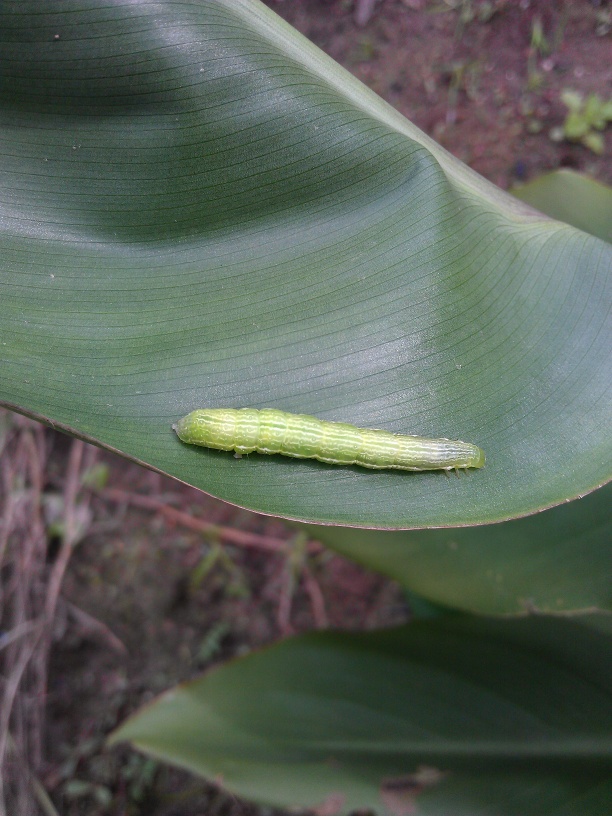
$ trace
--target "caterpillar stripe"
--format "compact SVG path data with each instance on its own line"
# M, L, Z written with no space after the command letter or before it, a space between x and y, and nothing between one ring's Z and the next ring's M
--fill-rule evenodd
M279 454L296 458L313 458L326 463L340 465L358 465L373 469L395 469L415 471L479 468L485 464L485 456L482 450L473 444L441 438L435 439L409 435L401 435L382 430L364 429L345 423L325 421L308 415L287 413L279 409L202 409L193 411L173 426L180 439L186 443L227 451L234 450L239 455L255 452L262 454Z

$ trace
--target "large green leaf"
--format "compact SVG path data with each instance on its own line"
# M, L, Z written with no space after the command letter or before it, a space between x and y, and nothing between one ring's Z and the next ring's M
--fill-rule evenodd
M255 0L157 1L62 0L49 4L26 0L1 6L0 165L0 398L3 404L92 440L240 505L295 518L385 527L408 527L485 522L526 514L587 492L610 479L612 246L530 210L473 174ZM275 407L402 432L459 438L479 444L487 453L486 468L459 480L439 474L374 473L270 457L244 458L183 446L171 431L172 422L195 407Z
M478 619L463 616L416 623L397 630L355 635L326 633L291 639L265 652L246 657L168 693L122 726L112 739L129 739L142 750L217 780L246 797L286 806L314 806L326 802L329 814L367 807L431 816L608 816L612 795L612 659L610 618L559 618L533 617L510 621Z
M409 531L375 531L327 526L306 525L310 532L342 554L397 580L410 590L437 603L475 612L490 614L517 613L532 611L559 612L594 609L612 610L612 485L608 485L584 498L529 517L498 524L469 528Z

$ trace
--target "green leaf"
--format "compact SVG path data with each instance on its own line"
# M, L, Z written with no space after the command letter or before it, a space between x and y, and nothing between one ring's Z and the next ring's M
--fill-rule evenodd
M501 524L470 528L388 532L308 525L309 532L341 554L395 579L408 589L436 603L464 610L488 614L521 613L532 611L561 612L594 609L612 610L612 579L610 543L612 539L612 486L608 485L584 498L539 514Z
M582 144L593 152L598 155L603 155L605 148L605 142L602 134L593 132L589 132L583 136L581 140Z
M437 816L607 816L612 792L612 658L610 617L573 619L532 617L507 622L460 616L414 623L399 629L367 634L314 634L289 640L262 653L251 655L169 692L123 725L113 736L113 742L128 740L143 751L219 781L239 795L283 806L312 807L326 803L331 813L346 813L353 808Z
M65 2L47 5L27 0L0 12L3 48L0 88L0 210L0 398L3 404L112 449L235 503L265 512L309 520L384 527L420 527L493 521L527 514L588 492L609 480L612 467L610 321L612 247L530 210L472 173L255 0ZM231 455L183 446L170 429L173 422L196 407L275 407L392 431L463 439L485 448L488 466L468 479L447 479L441 474L378 473L256 455L238 462Z
M571 225L612 244L612 188L571 170L562 169L545 175L512 190L513 195L551 217Z
M580 112L570 112L567 117L564 123L564 131L567 138L573 140L579 140L590 131L590 124L583 112L579 111Z
M561 100L571 112L579 112L583 107L584 98L579 92L568 89L561 91L560 98Z
M603 114L603 99L597 94L590 94L586 100L584 108L584 114L589 124L596 129L601 130L606 126L606 120Z

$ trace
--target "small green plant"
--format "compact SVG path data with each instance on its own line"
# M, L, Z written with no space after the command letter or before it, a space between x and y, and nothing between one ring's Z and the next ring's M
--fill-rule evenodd
M595 17L596 24L595 31L596 36L602 37L608 35L612 30L612 9L601 9L596 12Z
M484 24L488 23L498 12L499 10L495 3L488 0L484 0L480 5L475 5L473 0L444 0L444 6L435 8L434 12L439 11L443 12L449 10L457 12L457 21L455 35L458 40L463 34L465 29L474 21Z
M544 33L542 22L540 17L536 16L533 21L532 25L530 46L528 51L527 70L527 90L534 92L540 90L544 83L544 77L538 67L538 59L549 56L552 50L551 46Z
M604 137L601 133L612 120L612 99L604 100L597 94L591 94L585 99L580 93L568 89L561 92L561 99L568 109L568 113L562 127L553 128L550 133L550 138L554 141L561 141L565 139L580 143L598 155L603 154L605 146Z

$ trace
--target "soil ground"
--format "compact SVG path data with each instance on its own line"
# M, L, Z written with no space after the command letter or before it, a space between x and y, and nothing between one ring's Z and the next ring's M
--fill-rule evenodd
M311 581L299 580L294 592L287 553L273 547L292 540L296 533L280 521L247 513L106 454L96 454L107 471L106 486L91 493L82 535L69 563L58 608L48 686L45 758L40 778L60 814L176 816L272 813L244 805L212 786L124 749L105 750L104 736L128 714L165 689L235 655L255 649L288 633L325 625L352 629L389 625L408 619L407 605L399 587L315 546L309 558ZM356 23L356 11L364 12L366 4L347 0L270 0L267 4L464 162L504 189L559 167L571 167L612 183L612 133L605 134L606 150L599 156L581 145L550 140L549 132L563 123L566 110L559 96L565 88L612 99L611 4L586 0L379 0L365 25ZM70 441L46 431L50 449L44 478L47 492L63 493ZM178 510L215 525L208 533L188 528ZM138 506L138 496L148 499L147 507ZM246 534L232 539L229 529Z

